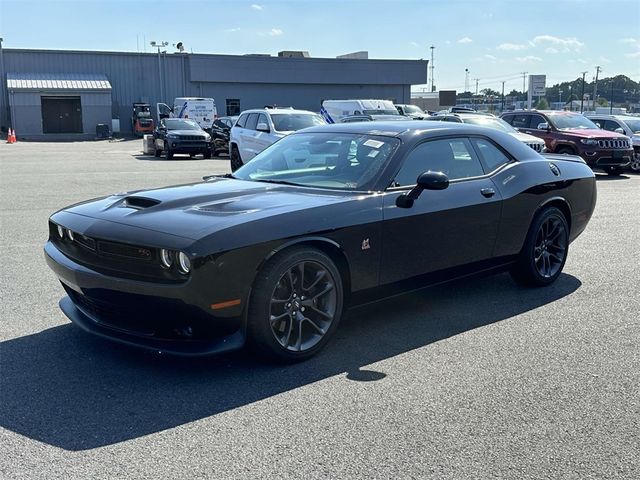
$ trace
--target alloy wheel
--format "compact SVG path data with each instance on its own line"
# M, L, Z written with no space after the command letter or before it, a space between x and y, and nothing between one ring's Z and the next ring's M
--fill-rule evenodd
M629 166L630 169L635 172L639 172L640 170L640 153L635 153Z
M567 248L567 233L563 221L555 215L546 219L540 227L536 235L534 250L534 261L537 272L544 278L550 278L556 275L561 268L563 264Z
M319 343L330 328L337 313L337 295L334 280L330 271L321 264L314 261L303 261L294 265L285 272L278 281L273 291L270 303L270 328L273 335L282 348L295 352L303 352L312 348Z

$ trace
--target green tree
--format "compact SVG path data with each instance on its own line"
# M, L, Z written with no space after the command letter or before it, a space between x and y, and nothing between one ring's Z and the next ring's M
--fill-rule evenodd
M549 109L549 105L545 97L543 97L539 99L535 107L536 109L543 110Z
M596 103L601 106L607 106L609 105L607 100L605 98L601 97L599 97Z

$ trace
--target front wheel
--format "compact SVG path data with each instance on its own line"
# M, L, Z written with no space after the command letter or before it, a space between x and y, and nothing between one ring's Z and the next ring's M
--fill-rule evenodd
M511 272L512 277L519 283L529 286L545 286L554 282L560 275L566 261L569 243L569 229L565 216L558 208L548 207L537 214L532 223L517 261Z
M640 152L635 152L632 159L631 163L629 165L630 170L636 172L636 173L640 172Z
M274 359L291 362L308 359L324 347L337 327L341 317L343 305L343 289L340 274L331 258L319 250L306 247L299 247L287 250L274 256L257 275L249 304L247 329L249 342L258 352Z
M165 156L165 159L169 160L172 159L174 154L173 153L169 147L169 146L165 144L164 152Z

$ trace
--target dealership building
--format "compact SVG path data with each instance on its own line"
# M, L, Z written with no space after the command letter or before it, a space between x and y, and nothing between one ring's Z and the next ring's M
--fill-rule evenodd
M214 97L219 115L237 115L241 110L276 105L319 111L323 99L389 99L397 103L411 103L411 85L426 83L427 60L384 60L368 59L365 51L336 58L311 58L304 52L281 52L278 56L262 55L215 55L211 54L103 52L2 49L0 53L1 83L0 128L15 128L18 138L39 139L79 139L96 137L96 125L103 124L125 135L132 133L131 117L133 102L151 103L153 113L157 103L173 104L173 99L179 97Z

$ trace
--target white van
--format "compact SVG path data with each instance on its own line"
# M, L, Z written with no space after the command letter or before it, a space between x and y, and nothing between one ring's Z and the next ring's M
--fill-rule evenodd
M207 130L211 129L213 123L217 117L217 109L213 98L187 97L180 97L175 99L172 108L163 103L157 103L158 121L163 118L188 118L197 122L201 128Z
M392 101L388 100L364 99L359 99L355 100L323 100L322 107L320 112L328 123L339 123L343 117L355 115L399 115Z

